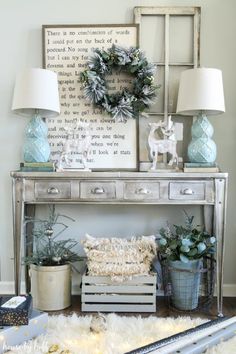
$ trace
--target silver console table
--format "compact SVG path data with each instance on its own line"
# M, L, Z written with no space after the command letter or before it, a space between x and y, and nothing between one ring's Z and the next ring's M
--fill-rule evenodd
M205 228L210 232L214 232L217 238L217 308L219 317L223 315L222 311L223 263L226 208L227 185L228 173L160 173L138 172L42 172L17 172L10 172L13 179L13 216L15 288L16 295L20 293L21 275L21 241L25 240L24 223L24 216L34 216L35 205L42 204L128 204L179 205L202 205L204 210L204 218ZM29 280L26 271L26 287L29 291ZM30 252L30 248L26 247L25 252ZM26 230L29 237L31 230Z

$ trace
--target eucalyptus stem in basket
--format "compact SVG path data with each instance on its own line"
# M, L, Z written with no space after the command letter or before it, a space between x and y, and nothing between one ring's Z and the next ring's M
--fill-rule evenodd
M167 223L167 227L160 229L159 234L157 237L157 242L161 256L165 259L172 261L178 260L187 263L191 260L199 259L208 254L214 254L215 250L216 238L211 235L200 226L195 226L193 222L194 220L194 216L189 216L184 210L185 216L185 225L175 225L171 226Z

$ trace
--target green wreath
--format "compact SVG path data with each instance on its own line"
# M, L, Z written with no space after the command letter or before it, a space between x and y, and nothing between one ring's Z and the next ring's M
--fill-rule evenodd
M83 84L85 97L92 103L101 108L115 119L119 121L125 121L129 118L137 118L141 112L150 107L156 95L158 86L154 86L154 76L155 69L154 65L149 63L141 50L133 47L126 49L114 45L107 50L95 49L94 53L87 64L88 65L88 69L81 73L81 80ZM108 87L106 81L106 75L111 74L113 70L126 72L135 76L130 91L126 88L120 92L113 94L108 94Z

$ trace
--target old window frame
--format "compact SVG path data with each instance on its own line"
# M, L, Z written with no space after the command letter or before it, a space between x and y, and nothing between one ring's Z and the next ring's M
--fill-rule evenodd
M141 35L142 31L142 19L146 16L164 16L164 39L163 37L164 45L164 62L153 62L158 67L164 67L164 101L163 105L164 109L163 112L157 112L153 111L148 113L149 118L153 118L159 116L167 122L169 113L170 115L169 108L170 76L170 69L173 67L187 67L192 68L200 66L200 23L201 7L134 7L134 22L139 25L139 34L140 46L143 50L142 37ZM193 60L190 62L170 62L170 22L171 16L193 16L193 42L192 49L193 51L192 56ZM147 134L143 132L140 123L139 136L139 142L140 170L145 170L149 169L150 165L149 159L142 160L142 150L146 142ZM165 153L162 160L165 164L167 161L167 157ZM172 112L171 114L174 119L177 117L177 114ZM183 144L186 151L187 139ZM183 151L183 158L185 153Z

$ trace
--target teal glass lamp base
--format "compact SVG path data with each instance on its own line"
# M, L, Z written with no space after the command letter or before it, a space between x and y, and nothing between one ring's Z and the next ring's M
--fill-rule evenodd
M208 164L214 163L216 159L217 151L215 142L210 138L213 136L214 130L211 124L207 118L205 114L200 114L197 119L194 123L192 127L192 140L188 147L188 156L189 162L195 163Z
M25 162L48 162L50 155L50 147L47 138L48 129L47 126L40 116L35 115L30 121L26 128L26 139L23 148L23 154Z

